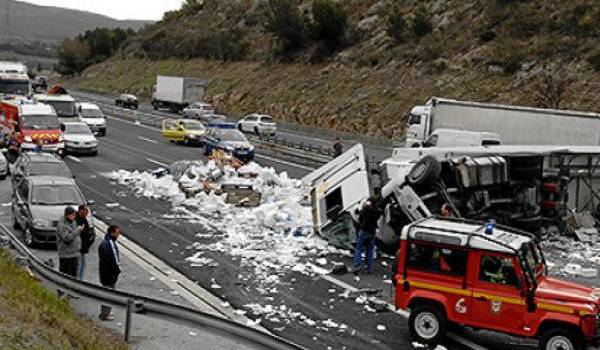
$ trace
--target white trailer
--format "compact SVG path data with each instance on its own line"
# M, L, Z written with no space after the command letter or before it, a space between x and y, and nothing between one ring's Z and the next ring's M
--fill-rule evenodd
M157 76L157 81L154 90L152 104L155 110L162 108L167 108L173 111L178 112L182 110L192 103L202 101L208 82L202 79L179 77L161 76Z
M0 96L7 95L28 95L32 93L31 83L27 72L27 68L23 63L0 61Z
M406 135L406 147L420 147L438 129L450 129L492 132L499 134L503 145L600 145L600 114L565 110L557 110L472 102L455 100L433 97L423 106L415 106L410 113Z

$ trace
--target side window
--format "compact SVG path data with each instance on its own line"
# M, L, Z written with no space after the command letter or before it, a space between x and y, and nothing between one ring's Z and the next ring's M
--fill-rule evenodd
M490 255L481 255L480 266L479 280L485 282L503 285L508 285L517 286L517 282L518 280L512 257L506 257Z
M458 276L462 276L466 273L467 259L468 253L463 250L451 248L446 248L419 243L411 243L410 252L408 259L408 267L414 269L429 272L445 274Z

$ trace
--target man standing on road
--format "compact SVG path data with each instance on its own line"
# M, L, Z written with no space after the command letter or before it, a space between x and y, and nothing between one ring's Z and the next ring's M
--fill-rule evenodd
M357 239L353 263L354 263L354 273L358 274L361 268L362 262L362 256L363 250L365 251L367 267L367 273L372 273L373 269L373 256L375 244L375 237L379 219L383 213L378 206L379 199L373 196L367 200L359 214Z
M341 141L339 137L336 137L333 146L333 157L336 158L342 154L343 152L343 147Z
M83 204L79 206L76 218L77 226L83 226L80 236L81 241L79 273L79 279L82 280L84 279L85 270L86 266L86 260L85 255L89 254L89 250L93 243L95 239L95 233L94 228L90 226L87 217L89 214L89 208Z
M59 218L57 236L57 247L59 262L59 271L75 278L77 277L81 244L80 235L83 229L83 226L77 226L76 217L76 212L74 208L69 206L65 210L64 215Z
M119 274L121 273L119 248L118 249L117 240L120 235L120 227L116 225L110 225L104 239L100 244L98 248L99 262L99 269L100 281L103 287L114 289L118 279ZM101 312L99 318L104 321L111 321L115 319L111 312L112 310L110 306L105 305L101 305Z

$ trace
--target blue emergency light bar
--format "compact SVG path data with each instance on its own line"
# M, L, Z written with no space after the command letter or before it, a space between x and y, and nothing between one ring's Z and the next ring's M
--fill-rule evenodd
M228 129L236 129L236 124L234 123L226 123L222 122L220 123L210 123L206 126L209 128Z

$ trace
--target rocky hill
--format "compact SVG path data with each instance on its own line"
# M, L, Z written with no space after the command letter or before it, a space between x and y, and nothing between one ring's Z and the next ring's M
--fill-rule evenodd
M109 17L88 12L48 6L40 6L21 1L9 0L0 0L0 39L9 40L26 39L30 41L36 40L57 41L74 36L86 30L98 27L139 29L150 22L144 21L121 21Z
M119 54L105 62L91 67L70 83L83 87L108 92L128 90L149 98L156 74L167 74L210 78L208 99L217 103L219 109L233 112L264 111L284 120L389 138L400 137L405 123L405 115L413 105L423 103L432 95L461 99L596 111L600 111L600 10L597 0L391 0L364 0L338 1L349 19L344 39L333 49L317 39L309 39L290 53L282 53L281 44L269 29L269 1L248 0L227 1L190 1L181 11L168 13L162 21L150 26L132 39ZM311 2L303 0L298 7L303 21L312 21Z

